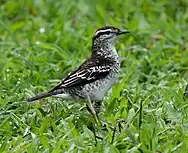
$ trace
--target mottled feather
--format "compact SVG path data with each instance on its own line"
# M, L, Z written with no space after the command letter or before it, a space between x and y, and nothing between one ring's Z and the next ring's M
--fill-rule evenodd
M74 71L70 74L64 79L63 79L61 83L52 89L51 92L58 89L65 88L69 88L76 87L82 85L82 86L86 84L90 83L103 78L109 74L111 70L111 66L114 64L113 61L112 61L108 59L103 57L104 56L96 55L96 54L88 58L78 69Z

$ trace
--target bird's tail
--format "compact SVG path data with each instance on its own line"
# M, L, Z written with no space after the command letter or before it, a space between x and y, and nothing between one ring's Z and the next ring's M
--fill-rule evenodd
M57 90L55 91L45 92L37 95L33 97L27 99L28 102L30 102L42 99L48 97L59 94L63 91L61 90Z
M53 93L51 92L44 92L46 93L42 93L33 97L27 99L28 102L30 102L42 99L43 98L49 97L53 95Z

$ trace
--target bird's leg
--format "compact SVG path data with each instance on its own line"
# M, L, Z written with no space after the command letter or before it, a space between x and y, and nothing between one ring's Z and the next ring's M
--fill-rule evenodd
M99 123L97 114L94 107L93 106L92 102L89 97L88 95L88 100L87 107L88 111L93 115L97 122L98 123Z
M94 110L93 111L95 111L95 115L96 113L97 117L100 112L100 108L102 104L102 100L100 101L91 101L92 107ZM87 105L87 110L93 115L92 110L91 110L89 105L87 103L86 107Z
M101 124L98 119L98 114L100 113L100 109L102 102L103 101L90 101L86 104L87 108L87 109L96 120L97 121L97 125ZM93 133L95 137L96 145L97 143L97 139L103 140L103 138L101 137L96 135L96 129L95 124L91 123L88 127Z
M98 119L98 115L100 112L100 108L102 104L102 100L98 101L91 101L89 100L88 104L85 106L87 106L87 110L97 119Z
M97 117L100 112L101 104L102 106L102 101L94 101L93 103L94 109L96 113Z

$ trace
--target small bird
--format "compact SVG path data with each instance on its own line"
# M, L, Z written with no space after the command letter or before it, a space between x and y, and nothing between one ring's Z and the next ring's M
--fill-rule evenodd
M66 100L72 99L79 100L90 101L91 106L87 102L87 109L91 112L97 114L100 112L101 101L102 102L105 95L112 86L116 82L120 68L120 59L116 50L115 47L116 38L120 35L125 34L130 32L127 30L121 30L115 27L111 26L104 26L96 31L92 39L92 53L90 57L74 71L72 72L56 86L48 92L42 93L28 99L26 100L29 102L52 96L53 97L57 97L62 98Z

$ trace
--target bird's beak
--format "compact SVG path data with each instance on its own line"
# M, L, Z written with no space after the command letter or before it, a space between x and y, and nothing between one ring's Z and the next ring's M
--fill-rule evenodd
M124 29L120 30L118 33L117 31L117 35L122 35L123 34L130 33L128 30Z

